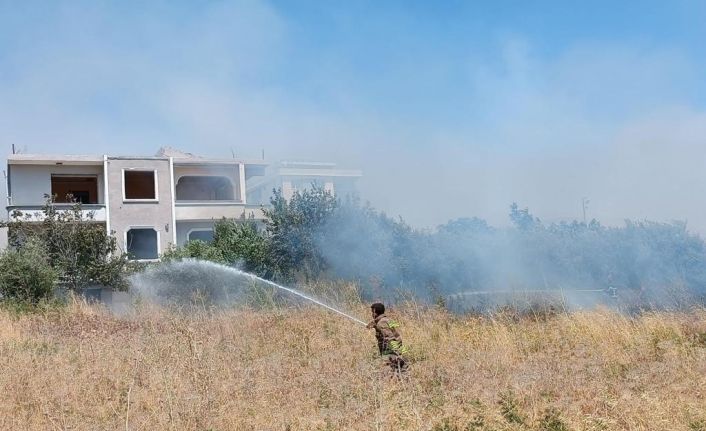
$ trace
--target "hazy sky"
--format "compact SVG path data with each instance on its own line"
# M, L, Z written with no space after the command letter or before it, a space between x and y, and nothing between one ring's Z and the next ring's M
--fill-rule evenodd
M581 197L591 198L588 214L612 225L624 219L687 220L692 229L706 234L706 1L567 2L378 1L258 2L0 1L0 145L7 154L12 144L27 152L73 153L152 154L163 144L214 156L258 157L264 148L268 160L291 159L333 160L346 167L363 168L362 193L372 204L419 226L431 226L459 216L480 216L497 225L506 224L509 203L516 201L547 221L581 218Z

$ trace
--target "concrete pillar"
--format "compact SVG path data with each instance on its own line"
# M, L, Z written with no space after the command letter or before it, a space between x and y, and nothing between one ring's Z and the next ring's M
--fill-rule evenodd
M294 192L291 181L287 180L286 180L282 182L282 196L286 199L284 200L289 200L293 197Z
M328 181L324 183L324 190L330 193L332 194L330 195L335 195L334 184L332 181Z
M246 201L247 192L245 178L245 164L243 163L238 164L239 170L239 193L240 201L244 204L248 203Z
M4 227L0 228L0 252L3 251L7 248L8 244L8 229L9 228Z

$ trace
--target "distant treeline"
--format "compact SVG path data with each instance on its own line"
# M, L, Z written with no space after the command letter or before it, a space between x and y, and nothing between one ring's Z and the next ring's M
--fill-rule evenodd
M238 266L264 277L286 282L330 278L356 280L368 296L385 297L396 291L413 292L417 298L434 299L461 292L523 290L539 290L620 289L658 301L663 294L678 292L702 296L706 290L706 246L699 236L688 232L685 223L665 223L645 221L626 221L623 227L605 227L597 221L546 224L514 203L508 208L512 227L496 228L477 218L456 219L431 230L414 229L401 219L394 219L354 199L337 200L321 188L296 193L288 202L276 189L262 229L255 221L222 220L216 223L214 240L211 244L195 241L167 252L164 259L195 257Z

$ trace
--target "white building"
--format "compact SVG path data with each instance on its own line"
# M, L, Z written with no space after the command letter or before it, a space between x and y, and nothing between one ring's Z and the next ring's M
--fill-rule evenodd
M45 155L15 154L8 156L7 176L8 218L20 214L31 215L31 220L40 221L45 195L55 195L57 206L70 206L65 196L70 195L83 204L82 208L93 213L95 223L103 224L108 232L115 235L121 248L137 259L155 259L172 244L180 245L191 239L210 239L214 221L223 218L263 218L260 203L251 204L247 201L246 184L255 177L264 175L266 164L262 161L250 161L231 159L209 159L170 149L162 149L155 157L95 155Z
M248 202L268 205L273 189L281 189L284 199L290 199L296 191L308 189L315 185L322 187L337 196L344 197L355 192L357 187L357 181L362 175L361 170L343 169L338 169L335 163L317 162L302 162L282 161L279 165L268 167L266 176L255 178L247 184L247 196Z

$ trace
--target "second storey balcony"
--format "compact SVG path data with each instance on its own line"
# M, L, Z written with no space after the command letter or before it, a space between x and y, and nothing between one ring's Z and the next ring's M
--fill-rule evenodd
M241 203L230 201L177 201L175 204L175 213L176 221L203 221L216 220L224 218L233 219L247 219L252 218L256 220L262 220L264 216L260 205L246 205Z
M45 219L44 209L44 205L7 205L8 215L11 221L17 221L40 222ZM82 219L91 222L106 222L106 209L104 204L82 204L80 210ZM56 203L51 206L59 213L64 213L73 211L73 204Z

